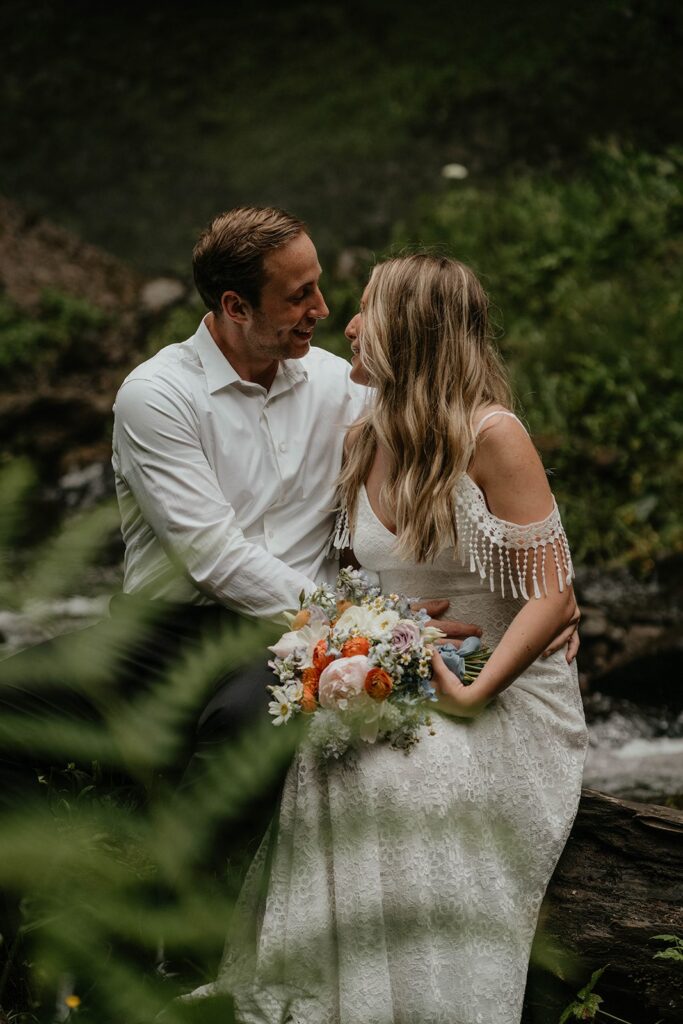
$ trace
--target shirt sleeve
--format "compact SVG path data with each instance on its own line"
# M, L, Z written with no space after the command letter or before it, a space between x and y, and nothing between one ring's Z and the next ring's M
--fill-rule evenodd
M144 517L173 563L177 564L201 592L216 601L245 614L261 618L276 619L299 606L299 593L312 591L317 584L246 538L236 521L234 510L224 495L202 448L196 415L189 402L180 394L160 388L155 382L138 378L124 383L117 396L115 407L114 445L120 473L130 489Z

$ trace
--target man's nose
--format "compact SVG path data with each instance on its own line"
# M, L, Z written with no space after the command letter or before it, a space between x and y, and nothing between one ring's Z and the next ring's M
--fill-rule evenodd
M318 319L323 319L329 316L329 309L327 306L321 291L317 288L314 304L310 310L310 315Z

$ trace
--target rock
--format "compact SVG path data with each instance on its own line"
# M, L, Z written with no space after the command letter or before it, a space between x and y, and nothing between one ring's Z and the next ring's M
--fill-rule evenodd
M0 382L0 430L5 440L5 455L27 457L34 465L52 521L63 509L90 505L113 489L102 464L109 461L111 449L112 407L116 391L128 372L145 357L149 334L170 307L186 295L185 284L168 276L149 280L108 253L86 242L62 227L32 214L0 196L0 296L5 300L20 337L26 320L27 336L47 337L47 341L27 357L6 364ZM49 341L55 331L55 345Z
M602 609L587 605L583 605L581 608L582 617L581 622L581 636L583 640L603 637L607 633L609 626L609 621L606 614Z
M140 275L110 254L85 242L67 230L42 218L36 218L14 203L0 196L0 286L17 305L28 310L37 306L45 289L52 289L84 300L96 307L111 312L135 303L140 286Z
M591 680L591 689L630 700L637 704L664 704L676 712L683 708L683 690L680 683L683 666L683 629L680 625L668 630L657 630L641 628L630 632L635 634L633 646L627 646L618 654L610 659L601 672L597 672Z
M634 1022L645 1020L680 1021L683 1008L683 973L678 962L652 958L667 944L652 942L653 937L662 934L683 935L683 813L669 808L615 799L599 792L584 790L575 824L549 886L542 910L535 945L552 971L560 978L572 977L573 992L586 983L594 970L610 965L595 990L604 997L604 1010ZM533 979L528 989L526 1023L557 1020L563 1004L548 1005L533 989ZM565 1005L570 1001L565 990L562 995Z
M67 508L72 509L77 508L81 509L90 508L113 493L113 473L110 462L106 462L95 462L80 468L74 469L59 478L58 487Z
M159 277L148 282L144 285L140 293L140 302L143 310L150 313L157 314L182 300L186 294L186 289L183 283L176 279L164 277Z
M582 680L588 692L601 692L611 696L630 700L639 705L664 705L676 712L683 704L683 697L678 682L683 671L683 591L681 587L681 556L673 556L662 560L646 580L637 578L623 568L612 570L578 570L577 595L582 609L580 667Z

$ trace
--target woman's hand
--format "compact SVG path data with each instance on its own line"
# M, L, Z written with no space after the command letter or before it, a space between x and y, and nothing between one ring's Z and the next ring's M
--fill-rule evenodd
M432 666L433 672L432 681L438 696L437 706L438 710L450 715L467 718L473 718L479 715L486 705L486 701L481 700L478 696L473 684L467 686L462 683L456 675L447 668L440 653L434 648L432 658Z
M580 643L578 628L581 616L580 610L575 600L571 617L566 627L558 635L546 649L543 653L543 657L546 658L561 649L566 647L565 655L567 663L571 664L576 657L579 649Z

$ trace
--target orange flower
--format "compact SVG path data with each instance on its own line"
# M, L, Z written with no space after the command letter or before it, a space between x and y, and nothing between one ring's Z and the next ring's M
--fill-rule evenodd
M323 638L324 639L319 640L314 649L313 656L313 664L314 668L321 672L335 659L332 656L327 654L327 640Z
M337 618L339 618L346 610L352 606L352 602L345 600L338 600L336 604Z
M302 609L297 614L291 624L291 631L296 631L309 624L311 613L309 609Z
M308 667L303 670L302 675L302 682L305 689L310 689L316 697L317 696L318 690L318 684L320 673L315 667Z
M80 997L74 994L71 994L66 997L64 1001L66 1005L69 1009L76 1009L80 1006L81 1002Z
M393 690L393 681L387 672L381 668L373 668L368 673L365 680L364 685L365 690L372 699L379 701L385 700Z
M351 657L357 655L367 655L370 650L370 641L365 637L351 637L342 645L341 653L343 657Z
M318 708L318 683L320 674L318 670L312 666L303 670L302 675L302 681L304 692L301 701L301 708L304 713L312 713Z
M307 714L315 712L318 706L317 695L317 690L315 690L311 687L304 685L304 691L300 703L302 711Z

